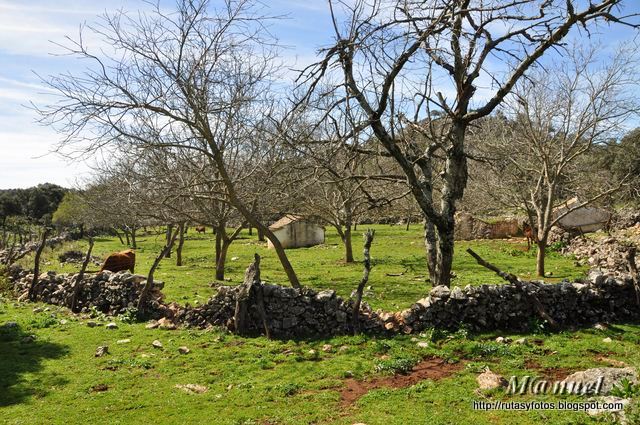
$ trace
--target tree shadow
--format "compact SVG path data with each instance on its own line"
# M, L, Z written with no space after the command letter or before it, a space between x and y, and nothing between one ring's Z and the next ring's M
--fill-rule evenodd
M55 375L40 376L31 382L25 378L25 374L39 373L43 368L42 361L46 359L54 359L62 357L68 353L68 346L34 339L18 325L12 326L5 323L0 329L0 408L6 406L20 403L29 397L34 396L42 397L47 394L49 388L66 384L67 380ZM37 388L33 382L38 383Z

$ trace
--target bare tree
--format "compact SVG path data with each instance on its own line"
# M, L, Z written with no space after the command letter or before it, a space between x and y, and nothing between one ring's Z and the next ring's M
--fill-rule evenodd
M484 122L477 136L482 139L478 144L486 157L491 158L490 169L500 180L494 184L485 186L502 205L517 207L525 212L534 228L538 250L536 271L539 276L545 275L545 254L551 228L567 215L596 201L620 189L625 181L610 179L605 186L594 190L593 171L581 172L583 158L591 154L594 148L612 139L635 110L637 103L631 93L637 82L636 72L637 62L632 50L625 48L607 61L601 51L594 48L582 49L576 46L566 61L557 61L543 72L537 71L518 84L501 109L502 115ZM583 201L566 208L560 208L571 197L581 197Z
M38 109L43 123L53 125L64 135L60 150L78 148L81 153L107 147L122 151L135 147L172 148L197 152L205 156L217 170L219 180L224 187L224 198L253 226L270 239L292 286L300 287L298 279L278 239L254 214L236 184L260 166L270 146L257 137L266 117L272 115L274 106L272 84L278 71L275 60L277 53L275 42L264 27L269 17L260 13L256 2L248 0L227 0L215 10L207 0L178 0L175 12L168 12L157 3L152 11L130 15L123 11L104 15L99 25L88 29L113 47L114 55L101 51L99 55L91 53L81 38L67 46L69 53L89 61L93 66L80 75L64 74L44 80L58 95L60 101ZM229 169L230 158L242 156L245 169Z
M624 16L620 9L621 0L601 0L587 4L571 0L563 1L516 0L510 1L454 0L408 1L358 0L354 2L330 1L335 31L335 44L324 50L324 59L304 72L301 84L310 92L321 89L320 81L331 80L337 73L340 77L333 88L346 99L353 99L366 117L358 127L358 131L368 130L400 167L425 219L425 241L429 271L434 285L449 285L454 246L454 217L458 201L463 197L468 178L466 137L469 126L475 121L491 114L529 69L548 53L558 49L574 27L582 27L586 33L595 23L636 25L630 22L636 15Z

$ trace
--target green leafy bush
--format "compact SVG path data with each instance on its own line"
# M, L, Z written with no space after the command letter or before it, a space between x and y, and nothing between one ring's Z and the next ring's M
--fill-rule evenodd
M396 358L394 359L382 360L376 363L375 367L375 371L381 373L397 374L398 373L402 374L406 374L410 372L417 363L417 358Z
M637 397L640 393L640 385L634 384L625 377L619 384L614 386L611 391L611 395L618 397L624 398L628 398Z

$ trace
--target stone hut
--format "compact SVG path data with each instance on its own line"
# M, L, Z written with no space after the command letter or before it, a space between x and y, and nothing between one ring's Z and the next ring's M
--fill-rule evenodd
M487 222L474 217L470 213L458 212L455 217L456 225L454 235L455 240L493 239L503 239L517 236L522 234L518 222L515 218L500 220L494 223Z
M603 209L589 206L584 206L569 213L559 220L558 225L565 230L577 230L584 233L593 232L604 228L611 219L611 213ZM567 211L580 205L578 198L572 198L553 210L553 217L556 218Z
M325 231L324 227L302 216L290 214L289 213L268 227L275 235L281 243L284 248L290 248L309 247L324 243L325 237ZM268 248L273 248L271 241L268 241Z

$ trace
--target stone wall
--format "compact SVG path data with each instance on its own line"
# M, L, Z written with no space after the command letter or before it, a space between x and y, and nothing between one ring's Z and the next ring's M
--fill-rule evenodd
M493 223L489 223L474 217L468 213L461 212L456 214L455 218L456 222L454 237L457 240L492 239L501 239L521 235L523 234L516 219L509 219L503 220Z
M456 329L461 326L478 331L503 329L514 330L528 330L533 323L541 321L527 295L513 285L504 284L447 288L440 285L432 289L428 297L399 312L373 312L365 302L361 312L361 331L368 333L415 333L430 328ZM583 282L564 282L557 284L523 282L525 290L536 295L546 312L562 327L586 325L598 322L628 322L639 320L640 307L636 303L636 296L632 277L619 271L607 272L592 270ZM263 289L268 326L272 335L279 338L322 337L352 332L351 325L352 301L339 298L333 290L317 291L309 288L297 289L264 284ZM136 305L145 277L124 272L104 272L85 276L79 305L86 309L94 307L108 314L119 314ZM217 292L205 305L193 307L162 303L161 282L153 291L151 303L155 318L165 317L177 324L196 327L220 326L232 329L238 287L220 287ZM35 292L38 300L53 304L69 305L76 275L49 272L40 275ZM24 300L32 277L30 273L15 267L10 270L17 295ZM250 310L251 323L250 330L255 335L262 333L262 324L256 306Z
M5 263L5 259L12 254L12 258L16 257L21 258L32 251L36 251L39 245L40 245L40 241L32 241L27 243L22 246L14 247L15 252L11 252L11 249L0 250L0 264ZM47 247L53 247L73 239L72 235L66 232L57 236L51 237L46 240L45 245Z
M142 288L146 282L146 277L125 272L113 273L108 270L103 272L85 275L82 282L82 288L78 297L78 307L85 310L94 307L105 314L116 315L120 314L136 306ZM60 274L50 271L40 275L34 290L36 300L51 304L70 306L77 274ZM13 284L15 292L19 300L26 300L33 277L33 273L12 265L9 271ZM164 282L158 281L154 283L150 299L151 309L158 315L162 315L164 310L163 297L161 291Z
M265 310L271 335L279 337L329 336L350 333L353 307L351 301L346 301L336 295L334 290L315 291L309 288L298 289L266 284L263 287ZM184 308L178 311L173 320L195 327L220 326L233 327L233 317L239 287L221 287L215 295L205 305L194 308ZM378 316L364 303L361 309L361 328L366 331L380 331L383 323ZM263 326L257 309L253 308L251 312L252 331L256 334L262 333Z
M527 295L512 285L483 285L479 286L451 289L441 286L433 288L428 297L418 302L408 309L387 320L395 329L415 332L430 328L455 329L462 326L475 330L485 330L504 329L523 331L530 329L532 323L541 321ZM584 282L564 282L556 284L544 284L532 282L525 283L525 290L536 295L546 312L562 327L578 326L604 322L636 321L640 316L640 306L637 305L633 281L630 276L616 276L593 270Z

